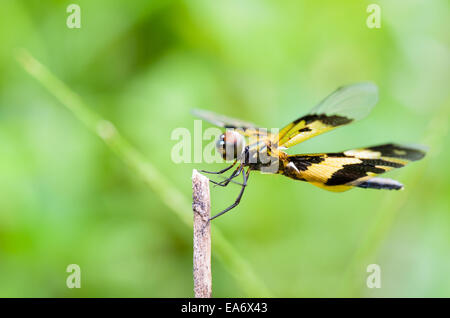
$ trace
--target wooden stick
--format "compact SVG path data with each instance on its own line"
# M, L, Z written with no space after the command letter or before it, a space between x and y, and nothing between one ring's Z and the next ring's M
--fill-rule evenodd
M210 220L210 198L209 179L194 169L192 177L193 193L193 209L194 213L193 234L193 267L194 289L194 294L196 298L210 298L212 293L211 262L211 234L209 218Z

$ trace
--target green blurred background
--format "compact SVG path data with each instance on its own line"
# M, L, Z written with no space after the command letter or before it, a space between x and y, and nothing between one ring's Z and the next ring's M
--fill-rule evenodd
M389 142L426 144L430 149L426 159L387 175L405 183L405 191L393 192L358 189L337 194L279 176L253 174L240 207L213 222L213 232L219 228L232 249L240 255L237 262L246 262L256 278L252 281L213 252L213 294L218 297L264 296L291 297L323 297L450 296L450 178L448 137L449 97L449 1L263 1L253 0L127 1L87 0L73 2L81 5L81 29L66 28L68 1L1 0L0 9L0 297L192 297L192 232L169 207L165 199L122 161L109 148L21 67L14 57L17 47L26 49L72 89L94 111L115 124L117 128L182 195L188 204L191 199L191 174L193 168L215 170L225 164L175 164L171 161L172 131L179 126L193 130L192 108L203 108L271 127L280 127L308 111L312 106L340 85L369 80L380 85L380 101L367 119L296 146L290 153L329 152ZM240 188L212 188L213 214L233 202ZM382 289L366 288L367 265L373 263L381 265ZM66 288L66 265L74 263L81 266L81 289ZM381 29L368 29L366 7L373 2L381 6ZM269 292L249 293L255 280L265 285Z

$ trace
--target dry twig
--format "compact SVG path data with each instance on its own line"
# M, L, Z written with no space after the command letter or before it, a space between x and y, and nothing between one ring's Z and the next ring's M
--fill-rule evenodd
M193 191L193 208L194 214L193 237L193 265L194 287L194 293L196 298L210 298L212 293L211 262L211 234L209 218L210 220L210 198L209 179L194 169L192 177Z

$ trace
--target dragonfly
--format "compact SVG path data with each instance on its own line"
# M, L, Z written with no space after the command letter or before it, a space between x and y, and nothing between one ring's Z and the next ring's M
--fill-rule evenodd
M219 171L200 171L209 174L221 175L235 167L231 175L220 182L209 180L219 186L225 187L232 182L240 185L241 189L234 203L210 219L214 219L236 207L241 202L251 171L268 171L296 180L304 181L326 190L337 192L342 192L353 188L402 190L404 185L394 179L376 177L385 172L402 167L410 162L422 159L426 151L423 146L410 146L391 143L331 153L298 154L290 155L285 150L318 135L365 118L378 101L378 87L372 82L362 82L341 87L326 97L305 115L293 121L274 134L253 124L205 110L196 109L191 112L196 116L226 130L217 140L216 148L225 160L232 161L231 165ZM242 174L242 183L233 180Z

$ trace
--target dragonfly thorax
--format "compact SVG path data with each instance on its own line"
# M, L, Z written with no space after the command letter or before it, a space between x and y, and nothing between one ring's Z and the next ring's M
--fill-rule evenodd
M222 156L226 160L231 160L236 159L242 155L245 149L245 141L242 135L235 131L230 130L227 131L218 138L216 145L217 149Z

